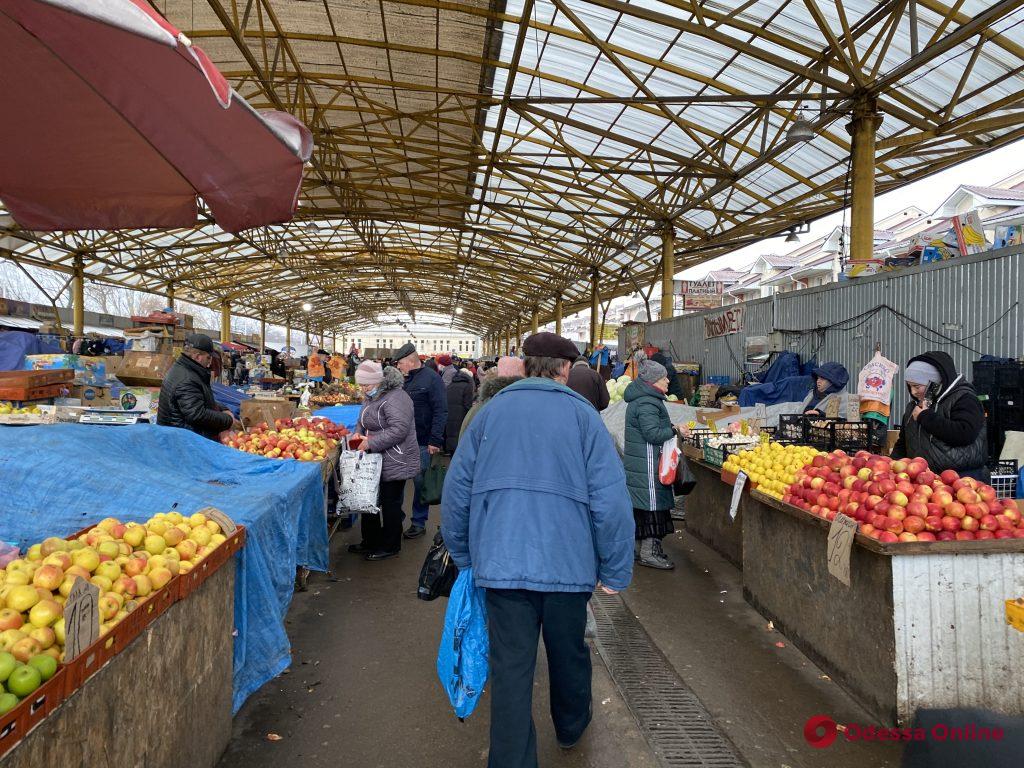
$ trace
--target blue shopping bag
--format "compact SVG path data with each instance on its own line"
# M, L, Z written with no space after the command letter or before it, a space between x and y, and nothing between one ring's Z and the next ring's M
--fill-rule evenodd
M474 586L472 568L461 570L453 586L447 607L444 626L436 666L439 678L448 696L456 715L462 720L471 715L483 691L489 672L489 641L484 590Z

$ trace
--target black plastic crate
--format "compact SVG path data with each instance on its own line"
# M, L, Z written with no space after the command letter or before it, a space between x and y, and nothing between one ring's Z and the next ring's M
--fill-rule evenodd
M841 450L849 454L862 450L875 450L880 447L872 436L871 426L866 422L850 422L843 420L813 416L808 418L806 431L808 444L822 451Z
M1017 492L1019 473L1017 460L999 460L988 465L990 476L990 484L996 492L998 498L1015 498Z
M972 383L975 389L978 393L991 394L996 391L996 367L994 363L989 362L975 361L972 367Z
M835 435L833 427L838 420L820 416L806 417L805 438L806 444L821 451L829 451L833 450Z
M996 365L995 374L995 383L998 388L1020 388L1022 379L1022 372L1021 365L1015 362Z
M724 463L726 458L731 454L753 448L750 444L743 442L738 442L734 443L724 443L719 446L712 446L706 443L703 447L704 457L705 462L713 466L721 467Z
M777 441L786 444L806 444L807 435L806 430L807 418L802 414L784 414L779 416L779 424L776 430L774 438Z
M683 445L689 445L699 450L703 449L703 441L708 438L713 436L717 433L708 428L690 429L689 434L681 438Z

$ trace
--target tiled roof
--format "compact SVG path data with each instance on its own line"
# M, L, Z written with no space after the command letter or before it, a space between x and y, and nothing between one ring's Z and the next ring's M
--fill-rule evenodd
M997 199L1012 200L1024 200L1024 190L1006 189L993 187L975 186L970 186L964 185L962 188L980 196Z

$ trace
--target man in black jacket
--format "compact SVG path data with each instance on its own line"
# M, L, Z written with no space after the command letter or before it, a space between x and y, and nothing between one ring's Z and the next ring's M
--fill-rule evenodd
M213 396L210 380L210 368L216 353L211 339L207 335L195 333L188 336L183 351L164 379L160 392L157 424L188 429L215 441L220 433L235 426L242 427L229 412L218 407Z
M606 383L598 372L590 367L588 360L581 356L575 362L570 370L567 382L568 387L588 400L600 412L609 406L610 396Z
M445 429L448 415L448 406L445 386L439 374L422 363L413 344L408 342L395 353L395 365L405 376L404 389L413 401L417 440L420 452L421 472L414 480L414 493L412 505L412 522L403 535L407 540L424 535L430 507L420 503L419 496L423 483L425 470L430 466L431 457L443 449Z

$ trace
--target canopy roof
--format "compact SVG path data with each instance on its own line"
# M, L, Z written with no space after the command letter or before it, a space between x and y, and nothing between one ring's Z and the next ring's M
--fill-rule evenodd
M178 296L213 305L228 299L238 313L300 323L302 301L316 302L315 322L329 332L438 312L475 333L503 331L538 307L544 320L551 316L555 294L563 294L566 313L589 305L589 276L598 268L603 299L648 288L659 275L662 230L675 230L678 270L839 209L848 203L849 119L854 105L873 98L883 119L878 132L876 192L882 193L1024 136L1024 0L748 0L744 2L624 0L153 0L158 10L204 48L229 81L254 107L288 110L311 128L316 146L305 178L298 216L292 223L229 235L212 224L185 230L21 234L16 259L67 269L81 253L88 276L161 293L173 285ZM786 132L801 115L817 132L810 143L790 143Z

